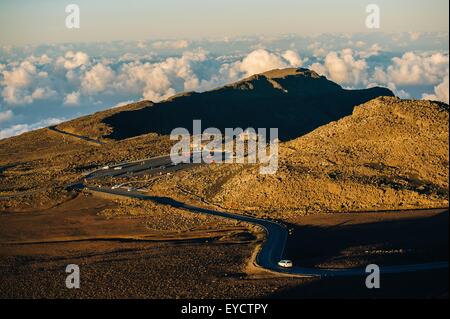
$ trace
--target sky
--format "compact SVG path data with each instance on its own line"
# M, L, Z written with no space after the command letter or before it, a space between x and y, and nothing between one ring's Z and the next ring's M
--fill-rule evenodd
M254 74L277 68L296 67L309 68L348 89L356 89L377 86L387 87L401 98L427 99L449 102L449 0L382 0L378 1L348 0L276 0L230 0L226 1L206 0L174 0L154 1L134 0L118 1L0 0L0 139L6 138L88 114L145 99L158 102L180 92L191 91L201 92L222 86ZM66 17L65 6L72 2L80 7L80 29L67 29L65 23ZM374 2L380 7L380 29L368 29L365 23L367 16L366 5Z
M357 0L234 0L221 1L201 0L175 0L153 1L135 0L119 1L97 0L74 0L70 1L52 0L1 0L0 5L0 44L18 45L23 44L125 40L137 40L153 38L191 38L255 35L271 36L290 33L305 35L330 32L365 32L366 5L374 3L380 7L382 20L380 32L416 31L448 31L449 0L373 0L369 1ZM71 3L79 5L81 13L81 28L77 30L65 28L64 21L66 15L64 8Z

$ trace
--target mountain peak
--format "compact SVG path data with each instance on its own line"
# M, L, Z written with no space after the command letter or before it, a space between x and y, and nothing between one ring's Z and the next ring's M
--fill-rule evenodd
M315 71L309 69L303 68L287 68L283 69L274 69L260 74L270 79L275 79L284 78L290 76L302 76L314 78L320 78L320 74L319 76Z
M98 113L96 119L103 130L96 137L89 133L91 137L119 140L149 133L168 135L176 127L190 128L194 119L201 120L204 127L213 127L223 130L227 128L261 128L278 128L280 140L289 140L307 133L320 126L339 119L352 113L354 107L380 96L394 96L390 90L383 88L374 88L359 90L347 90L313 71L302 68L288 68L271 70L214 90L201 93L189 93L179 94L165 101L140 108L128 108L113 114L105 112L105 117ZM81 121L76 120L60 125L62 129L83 135L87 132L92 132L93 123L85 118Z
M274 69L261 73L255 74L234 83L228 85L222 88L245 89L254 89L259 80L262 83L270 83L273 88L286 92L289 90L283 86L280 82L288 82L305 85L308 82L312 80L322 80L322 89L325 89L326 83L336 87L338 85L328 80L323 76L318 75L316 72L305 68L287 68L283 69Z

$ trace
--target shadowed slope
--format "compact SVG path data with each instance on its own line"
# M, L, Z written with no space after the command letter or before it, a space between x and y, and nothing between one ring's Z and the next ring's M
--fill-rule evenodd
M352 113L353 107L380 96L393 96L392 92L384 88L375 88L360 90L346 90L314 72L306 69L286 69L271 71L257 75L212 91L201 93L188 93L177 95L166 101L138 109L116 113L102 120L113 131L106 137L114 139L124 139L152 132L165 135L170 134L171 130L177 127L191 128L193 119L201 119L203 128L216 127L223 131L227 127L279 128L279 136L281 140L289 140L305 134L320 126L339 119Z

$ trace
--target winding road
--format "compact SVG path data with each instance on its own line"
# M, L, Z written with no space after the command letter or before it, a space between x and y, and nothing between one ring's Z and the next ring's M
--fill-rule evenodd
M99 146L106 144L104 142L94 139L84 136L79 135L65 131L64 131L60 129L56 127L58 126L49 126L48 129L52 131L78 139L83 140L87 142L92 143Z
M206 214L231 219L256 225L260 227L265 231L266 237L256 256L255 264L260 267L270 271L293 276L308 277L358 276L367 274L364 268L335 269L315 268L307 268L296 266L289 268L283 268L278 266L279 261L286 258L284 252L288 236L288 230L286 226L282 224L264 219L257 218L189 205L167 197L162 197L146 195L137 191L118 188L114 189L105 187L98 187L85 185L86 188L92 191L133 198L152 201L156 203L163 204L196 213ZM123 164L112 168L99 170L92 172L85 177L85 179L99 178L107 176L111 177L132 174L161 175L162 172L166 173L187 168L194 164L187 164L171 165L170 156L163 156L161 157ZM404 265L388 266L380 266L380 273L401 273L448 268L448 261L438 262Z

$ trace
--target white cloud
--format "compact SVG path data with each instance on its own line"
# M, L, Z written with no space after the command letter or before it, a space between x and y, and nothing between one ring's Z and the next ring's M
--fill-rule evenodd
M448 104L449 102L449 75L447 75L442 82L434 88L434 94L423 94L423 99L431 100L435 100L444 102Z
M68 94L67 94L64 99L64 105L75 106L75 105L79 105L80 96L80 92L73 92Z
M298 54L297 52L290 50L288 50L284 52L282 56L285 60L289 62L290 66L295 67L300 67L302 66L304 62Z
M141 49L145 49L147 46L145 42L143 41L138 41L137 46L137 47Z
M379 55L380 51L382 51L382 47L377 43L374 43L368 50L364 50L359 52L359 56L362 58L366 58Z
M33 101L32 97L28 95L23 95L21 90L11 86L7 86L2 90L2 95L6 103L14 105L16 105L23 104L21 105L31 104Z
M318 41L311 43L307 46L308 51L309 50L312 51L313 56L316 57L325 57L327 53L328 49L323 46L321 42L316 42Z
M2 95L6 103L11 104L30 104L33 100L28 91L27 88L32 83L34 78L36 74L36 67L32 63L28 61L23 61L19 66L13 67L11 71L4 70L2 73L3 79L0 84L3 86Z
M0 123L3 122L7 121L11 119L12 119L13 115L13 112L11 110L7 110L3 112L0 112Z
M13 125L10 127L0 130L0 139L2 139L14 136L19 135L26 132L49 126L54 125L61 123L65 119L53 118L49 118L44 120L28 125L30 124L19 124Z
M367 71L368 67L366 61L363 59L355 59L353 55L354 53L352 49L347 48L339 52L329 52L326 56L323 64L319 63L315 63L311 65L311 69L322 75L326 76L331 80L340 84L345 85L357 86L362 84L366 86L368 76Z
M448 54L437 53L431 54L416 54L412 52L407 52L401 57L392 58L393 64L388 67L386 71L379 71L378 77L384 77L386 81L394 82L397 85L402 85L406 86L410 85L437 84L449 73L449 58Z
M262 49L259 49L252 52L243 59L239 66L240 71L244 72L246 76L250 76L256 74L268 71L274 69L284 68L288 66L280 56L276 54Z
M389 80L388 76L382 67L375 67L372 75L372 79L374 82L379 83L385 84L389 82Z
M288 50L281 53L277 52L273 52L263 49L258 49L251 52L241 60L233 62L228 62L221 64L219 70L216 74L209 83L213 83L217 85L223 85L247 77L275 69L280 69L290 67L302 67L307 60L307 58L303 59L298 55L298 53L292 50ZM221 59L227 61L225 57L220 58Z
M172 41L168 40L170 41L158 41L153 43L152 46L156 49L184 49L188 47L190 43L189 41L185 40L178 40Z
M171 82L168 76L161 67L153 64L136 62L138 63L130 63L123 66L117 78L116 87L119 91L127 92L133 92L136 94L142 94L143 98L155 101L159 101L172 95L175 94L175 90L171 86Z
M15 68L11 71L4 71L3 74L4 79L3 84L10 87L19 88L26 87L31 81L33 76L36 72L36 68L33 64L28 61L25 61L20 64L20 66Z
M83 65L87 65L89 62L89 57L86 53L79 51L74 53L73 51L67 51L64 57L59 57L55 63L59 66L63 66L65 69L70 70L77 68Z
M394 83L390 82L385 85L398 97L402 98L403 99L407 99L411 98L410 94L404 90L398 89L396 85Z
M42 88L40 87L38 88L36 88L31 95L32 99L37 100L42 100L51 98L57 95L56 91L53 90L47 87Z
M98 93L105 90L108 84L110 84L114 79L114 73L111 68L100 63L98 63L88 71L85 74L82 80L81 88L83 92L89 95Z
M416 41L420 38L422 34L419 32L409 32L410 40L412 41Z
M143 98L157 102L166 99L180 91L189 91L199 89L202 84L202 82L194 72L193 67L207 60L206 52L202 50L186 52L180 57L170 57L159 63L149 63L133 62L123 65L118 74L116 79L114 88L122 92L133 92L142 94Z
M49 64L53 61L52 60L47 54L44 54L39 57L34 57L36 56L32 55L26 59L28 61L34 64L43 65Z

